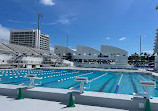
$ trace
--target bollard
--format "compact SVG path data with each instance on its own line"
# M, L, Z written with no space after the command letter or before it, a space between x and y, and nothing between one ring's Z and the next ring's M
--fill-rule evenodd
M69 107L75 107L73 99L72 93L70 93L69 102L70 103L66 106Z
M151 111L150 106L150 100L148 99L146 99L146 102L145 111Z
M19 87L18 96L17 100L24 99L23 96L21 87L20 89Z

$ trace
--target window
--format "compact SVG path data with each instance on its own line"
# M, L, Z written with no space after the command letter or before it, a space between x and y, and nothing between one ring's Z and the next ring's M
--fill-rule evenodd
M98 57L101 57L108 58L108 55L98 55Z

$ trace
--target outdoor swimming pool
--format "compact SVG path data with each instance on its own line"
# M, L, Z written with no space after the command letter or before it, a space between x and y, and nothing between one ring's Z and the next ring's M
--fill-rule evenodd
M0 83L5 84L11 84L18 85L22 83L26 84L27 86L30 82L30 79L23 77L27 74L37 74L38 77L42 77L42 79L40 80L35 80L35 83L40 85L36 85L39 87L43 87L58 88L68 89L72 87L76 89L79 89L80 87L80 82L75 81L75 77L87 77L89 81L88 82L84 84L85 90L90 91L101 92L112 93L123 94L127 94L131 95L134 93L145 92L145 88L141 86L139 86L139 82L142 81L156 81L157 87L158 87L158 78L155 77L149 74L141 73L137 73L117 72L109 72L89 71L69 70L63 70L45 69L34 69L30 70L1 70L0 72L0 76L1 80ZM151 95L155 97L158 97L158 88L150 88L148 89L153 91Z

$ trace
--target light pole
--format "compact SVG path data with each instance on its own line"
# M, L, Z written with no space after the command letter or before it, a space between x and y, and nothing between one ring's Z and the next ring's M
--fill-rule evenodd
M39 25L40 27L39 23L40 17L44 17L43 16L41 13L37 12L38 18L38 36L37 43L38 41L37 45L37 49L41 48L40 47L40 42L39 41L40 37L39 34L40 36L39 31Z
M140 66L141 64L141 38L146 36L144 35L139 35L140 39Z
M68 45L68 36L69 38L68 34L66 37L67 37L66 49L66 55L67 57L67 53Z

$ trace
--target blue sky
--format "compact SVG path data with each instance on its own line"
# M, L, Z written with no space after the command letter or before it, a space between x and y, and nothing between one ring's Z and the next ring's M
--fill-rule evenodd
M158 13L155 9L158 4L158 1L154 0L0 0L0 39L9 39L9 29L24 29L37 28L37 17L36 12L42 12L43 16L40 21L40 28L42 32L50 35L50 46L53 47L56 45L66 46L66 36L69 35L69 47L75 49L77 45L82 45L91 47L100 50L100 45L106 45L115 46L127 50L129 54L136 52L139 52L139 35L146 35L142 39L142 51L144 51L152 53L156 31L155 31L158 27Z

